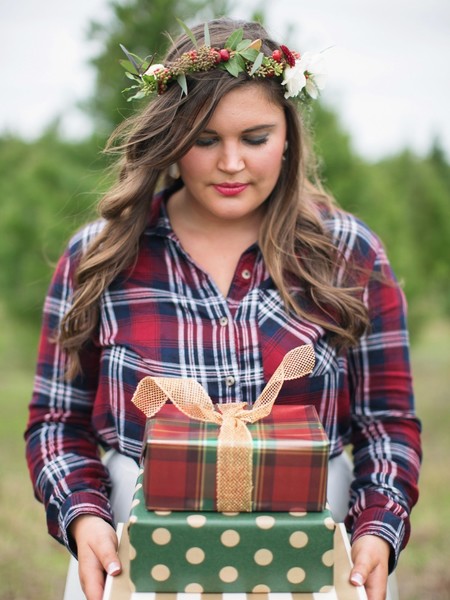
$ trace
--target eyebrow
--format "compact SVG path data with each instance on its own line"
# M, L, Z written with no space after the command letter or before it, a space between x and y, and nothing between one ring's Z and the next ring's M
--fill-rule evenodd
M257 125L246 129L241 132L245 134L265 129L273 129L275 126L275 124L260 124L262 125ZM204 129L201 133L213 134L217 134L217 131L210 129Z

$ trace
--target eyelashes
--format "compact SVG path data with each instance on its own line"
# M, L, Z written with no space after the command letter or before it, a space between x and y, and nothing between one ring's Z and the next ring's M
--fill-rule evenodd
M243 143L252 146L256 146L263 145L268 142L269 136L265 134L264 136L252 137L247 137L242 139ZM195 146L200 147L210 147L220 142L219 138L207 137L201 137L196 140Z

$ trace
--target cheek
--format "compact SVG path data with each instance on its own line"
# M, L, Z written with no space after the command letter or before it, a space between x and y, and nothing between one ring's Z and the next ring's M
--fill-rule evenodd
M274 180L278 179L281 170L282 162L282 150L277 148L273 150L265 153L256 160L254 164L255 171L256 171L260 174L262 178L267 179Z
M204 157L198 152L193 147L184 157L179 160L179 166L181 173L187 175L188 177L192 176L194 177L200 175L205 168L205 162Z

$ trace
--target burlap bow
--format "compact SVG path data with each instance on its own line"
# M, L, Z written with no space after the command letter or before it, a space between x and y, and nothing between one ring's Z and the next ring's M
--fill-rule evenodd
M217 450L217 511L222 512L250 512L252 508L252 438L246 424L255 422L267 416L270 412L284 381L299 378L311 373L315 362L314 352L311 345L303 345L292 350L287 353L251 409L247 409L245 403L214 404L204 389L196 380L185 378L146 377L141 380L131 400L148 418L153 417L169 399L179 410L190 418L201 421L215 423L220 427Z

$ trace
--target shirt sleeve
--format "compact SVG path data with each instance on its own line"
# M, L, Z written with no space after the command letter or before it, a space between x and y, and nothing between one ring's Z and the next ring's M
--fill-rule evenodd
M36 496L45 506L49 533L75 554L76 550L74 542L68 534L68 527L74 518L82 514L96 514L112 524L111 510L108 498L110 486L108 474L100 459L98 441L91 424L91 417L97 386L99 363L98 347L91 343L87 344L81 353L82 374L69 382L63 377L67 366L67 355L53 339L59 328L60 322L70 305L73 288L73 270L80 244L76 244L71 250L67 250L58 263L44 304L43 323L38 353L37 366L27 428L25 433L27 461Z
M382 246L378 241L371 276L365 288L364 298L369 311L371 326L367 334L362 337L359 344L349 352L349 374L352 402L352 442L353 446L355 478L351 488L351 506L346 522L347 529L352 532L352 542L364 534L374 534L383 538L391 545L390 571L394 570L401 549L406 545L410 534L410 512L418 497L417 481L421 459L420 434L420 423L415 414L409 354L409 343L406 322L406 302L402 291L393 273Z

